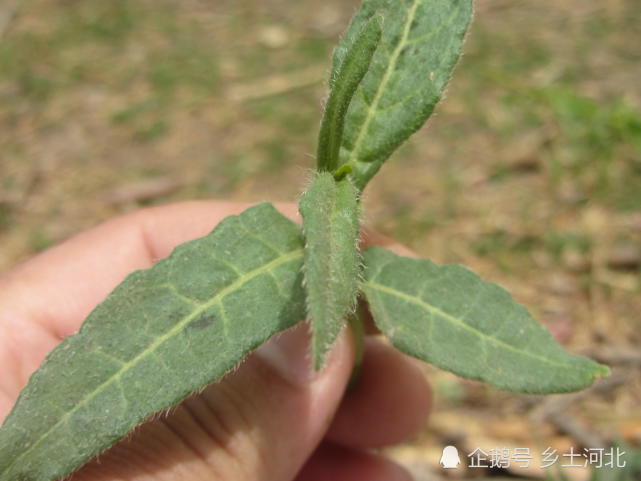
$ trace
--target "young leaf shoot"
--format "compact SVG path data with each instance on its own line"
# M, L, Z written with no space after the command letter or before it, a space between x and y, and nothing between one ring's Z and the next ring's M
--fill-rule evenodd
M463 39L472 15L472 0L373 0L364 2L362 9L357 13L334 55L332 77L337 76L348 59L351 48L358 40L363 27L374 16L383 16L383 32L380 43L373 56L369 70L358 87L347 112L341 146L339 164L350 167L355 186L362 190L394 150L425 123L443 94L454 66L459 58Z

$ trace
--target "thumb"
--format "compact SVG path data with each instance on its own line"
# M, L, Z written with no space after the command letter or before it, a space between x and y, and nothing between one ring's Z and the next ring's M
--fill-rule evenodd
M180 480L289 481L293 478L321 441L338 406L351 373L354 354L348 331L341 334L322 371L314 373L310 366L308 326L300 324L269 341L248 358L237 370L197 395L189 398L168 413L142 425L130 438L118 444L96 460L92 461L72 477L72 481L108 481L137 480L176 481Z

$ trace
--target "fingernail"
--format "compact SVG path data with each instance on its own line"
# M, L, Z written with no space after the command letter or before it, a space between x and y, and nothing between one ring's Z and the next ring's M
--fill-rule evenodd
M316 373L312 368L311 357L309 353L310 340L309 327L306 323L301 323L277 335L269 341L256 350L256 355L260 358L274 370L278 374L287 381L295 385L305 385L310 383L315 377Z

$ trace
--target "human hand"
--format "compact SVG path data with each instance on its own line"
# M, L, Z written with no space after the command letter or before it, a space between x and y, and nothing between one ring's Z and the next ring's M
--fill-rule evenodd
M430 403L430 390L419 368L409 359L373 337L368 337L358 385L345 394L355 355L348 329L341 335L323 370L314 374L309 364L307 327L300 324L263 345L235 371L175 407L141 425L135 432L72 475L72 481L179 481L222 480L245 481L310 481L331 479L335 481L403 481L411 479L402 468L366 449L400 442L413 436L425 425ZM247 204L220 202L190 202L141 210L112 220L79 235L22 264L0 278L0 421L6 416L29 377L51 349L65 337L75 332L92 309L132 270L150 267L155 261L168 255L177 244L206 234L224 217L242 212ZM282 203L276 207L291 218L297 218L295 205ZM366 243L380 243L382 239L371 237Z

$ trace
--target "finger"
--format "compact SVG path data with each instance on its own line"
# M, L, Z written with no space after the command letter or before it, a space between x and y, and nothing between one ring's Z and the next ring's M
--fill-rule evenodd
M142 425L133 436L90 463L73 477L72 481L100 481L143 480L166 481L189 480L280 481L293 478L318 445L327 427L327 420L334 414L350 375L353 358L352 341L343 332L324 370L317 374L312 374L308 350L309 338L307 326L299 325L266 345L248 359L236 372L175 408L166 416Z
M298 475L294 481L411 481L411 477L403 467L381 456L335 445L325 442L314 454Z
M398 352L380 340L371 337L366 339L366 349L358 379L354 388L347 392L341 405L329 429L327 439L339 444L354 447L377 447L406 441L416 436L425 426L431 405L431 391L424 375L417 362Z

